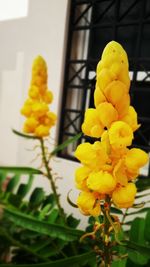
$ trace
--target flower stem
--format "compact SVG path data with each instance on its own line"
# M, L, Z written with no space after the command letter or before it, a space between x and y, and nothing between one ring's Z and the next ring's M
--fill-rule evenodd
M49 166L49 160L47 159L44 145L44 141L42 137L40 140L41 148L42 152L43 162L45 166L46 171L46 175L48 178L50 182L52 191L53 191L54 196L59 212L60 215L64 222L66 222L65 215L63 208L61 206L59 199L59 194L57 192L56 186L53 180L52 173L51 175L51 170Z
M104 213L104 238L103 242L104 246L104 266L106 267L110 267L111 261L111 256L110 245L109 234L110 222L108 218L108 217L110 213L110 199L108 195L106 198L106 200L104 206L103 215Z

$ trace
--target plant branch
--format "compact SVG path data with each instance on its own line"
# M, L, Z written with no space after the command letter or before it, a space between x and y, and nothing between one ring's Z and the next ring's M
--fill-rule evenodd
M108 217L110 213L110 200L109 196L106 196L106 200L105 201L103 213L104 215L104 236L103 240L104 250L104 261L105 267L110 267L111 261L110 243L110 242L109 238L110 239L109 235L110 235L109 231L110 225L111 227Z
M54 182L53 179L50 168L49 167L49 159L47 159L46 153L44 145L44 141L41 137L40 141L41 147L42 152L43 162L44 163L47 174L47 176L50 182L51 186L51 188L53 192L55 199L59 212L59 213L62 218L64 222L66 222L65 215L64 211L60 204L59 197L59 195L58 195L56 187Z

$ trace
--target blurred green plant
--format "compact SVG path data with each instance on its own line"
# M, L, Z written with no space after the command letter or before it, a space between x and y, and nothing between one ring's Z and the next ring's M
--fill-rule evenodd
M1 214L0 221L0 237L1 241L0 248L0 260L1 266L15 266L13 265L23 266L19 264L25 264L25 266L32 266L32 264L38 264L38 266L92 266L96 260L95 254L89 244L83 244L79 242L80 237L82 236L84 232L76 229L80 221L70 215L60 212L61 207L58 206L57 195L58 193L52 189L52 194L46 195L42 187L37 187L32 190L33 182L37 175L44 175L48 178L43 171L27 167L0 166L0 210ZM80 138L81 134L78 135L56 148L51 154L52 155L56 154L60 149L64 149L68 144L77 140ZM26 176L27 183L22 183L21 180L22 175ZM29 136L22 134L14 130L15 133L26 138L31 138ZM44 144L42 149L45 149Z

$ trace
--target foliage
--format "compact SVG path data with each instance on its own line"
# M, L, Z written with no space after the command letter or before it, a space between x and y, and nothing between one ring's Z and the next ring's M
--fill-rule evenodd
M10 262L10 251L12 255L11 260L12 265L17 264L19 267L23 262L27 266L32 266L32 264L41 264L37 266L70 266L71 264L74 266L91 266L92 261L92 265L96 259L95 254L91 249L92 248L89 244L84 245L78 241L84 232L76 229L80 221L76 219L71 215L66 215L65 222L60 215L54 194L46 195L42 187L37 187L32 191L32 184L37 175L43 175L42 171L33 168L25 167L16 167L8 166L6 167L0 166L0 196L1 210L0 229L1 249L0 254L1 266L7 266L7 261ZM21 182L22 175L25 175L27 180L26 184ZM80 138L79 134L75 139ZM60 146L63 148L66 144Z

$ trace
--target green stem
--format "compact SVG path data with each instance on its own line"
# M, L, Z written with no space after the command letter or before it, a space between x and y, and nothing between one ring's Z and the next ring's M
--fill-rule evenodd
M128 210L128 208L127 208L124 213L122 219L121 223L123 224L125 221Z
M50 182L51 186L51 188L53 192L55 199L59 212L59 213L62 218L64 222L66 222L65 215L64 211L60 204L59 197L59 195L58 195L56 187L54 182L53 179L50 168L49 167L49 160L47 159L44 145L44 141L42 138L40 139L42 154L43 160L47 174L47 176Z
M109 215L110 213L110 200L109 196L107 196L105 202L106 208L105 206L103 211L104 217L104 238L103 242L104 248L104 266L106 267L110 267L111 261L111 255L109 239L109 229L111 225L110 224L107 214Z
M50 182L51 186L55 199L59 212L59 213L65 224L66 224L66 217L63 209L60 204L59 197L55 184L53 180L53 178L51 174L51 171L49 167L49 162L50 158L47 159L45 151L44 142L45 141L41 138L40 140L42 153L43 159L44 164L47 172L47 176ZM74 244L72 242L70 245L75 256L76 254L77 256L77 250Z

